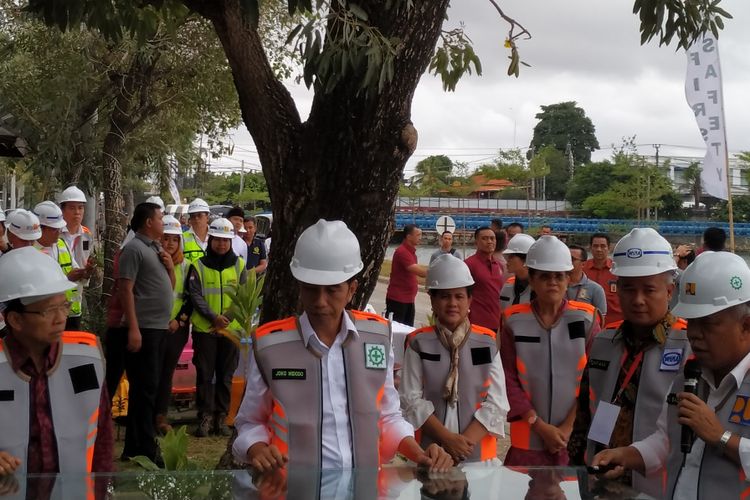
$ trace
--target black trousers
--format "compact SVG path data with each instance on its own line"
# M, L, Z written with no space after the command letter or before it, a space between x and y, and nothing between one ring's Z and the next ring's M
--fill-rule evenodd
M193 362L196 368L196 402L199 415L209 415L215 413L228 414L231 392L232 377L238 365L239 352L236 346L232 341L221 335L193 331L193 347L194 351Z
M414 327L415 311L415 303L404 303L396 301L390 299L386 299L386 318L390 319L391 312L393 315L392 319L397 322Z
M141 349L137 352L127 352L125 358L125 364L129 385L128 416L123 455L130 457L138 455L144 455L152 460L157 456L158 446L156 442L155 417L155 408L158 383L161 370L161 363L164 341L168 330L156 329L141 329L142 342Z
M172 387L173 376L182 351L187 342L189 333L187 326L180 328L173 333L167 333L164 340L163 345L161 361L161 372L157 389L156 410L156 414L167 414L169 405L171 401Z
M127 327L111 327L106 330L105 343L106 379L108 393L110 397L114 396L122 376L125 371L125 356L127 352Z

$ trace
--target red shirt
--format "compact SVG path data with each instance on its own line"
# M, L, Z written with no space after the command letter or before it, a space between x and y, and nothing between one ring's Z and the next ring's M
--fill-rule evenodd
M395 251L393 257L390 278L385 298L395 301L408 304L414 302L418 289L417 275L409 271L408 267L418 263L416 252L416 248L404 242Z
M494 257L488 258L475 253L464 261L468 267L475 282L472 292L472 300L469 315L470 322L495 331L499 329L501 313L500 304L500 291L503 285L503 270L501 264Z
M612 259L607 259L603 268L598 268L594 267L593 259L590 259L583 263L583 271L591 280L599 284L604 289L607 303L607 312L605 320L607 324L618 321L623 319L622 311L617 292L617 276L611 273Z
M29 376L30 402L30 410L29 441L27 459L27 473L59 473L59 462L57 444L51 413L47 372L55 366L60 350L60 343L54 343L49 347L42 371L38 371L27 349L14 338L13 334L8 334L4 340L5 346L12 368L16 372L20 371ZM113 431L111 415L111 405L105 383L102 388L99 408L98 429L93 455L92 472L113 472ZM85 421L80 425L88 425Z

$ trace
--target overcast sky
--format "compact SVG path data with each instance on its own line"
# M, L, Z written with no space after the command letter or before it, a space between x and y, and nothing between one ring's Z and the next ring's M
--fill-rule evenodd
M508 27L487 0L455 0L443 29L450 29L463 22L483 65L483 76L465 76L453 93L444 92L439 78L425 73L417 89L412 109L412 119L419 133L418 148L407 166L407 176L418 161L429 155L444 154L475 167L491 160L497 150L529 145L540 106L565 101L576 101L592 121L602 150L593 156L601 160L611 154L611 145L621 143L623 137L635 135L641 154L653 155L653 144L661 144L660 155L704 156L703 143L691 111L685 102L684 85L686 58L684 51L675 52L675 46L639 45L638 19L632 12L633 0L498 0L501 7L531 32L532 39L519 42L520 57L533 67L522 67L519 79L506 76L508 50L502 47ZM719 38L728 140L730 154L750 149L750 0L723 0L721 5L733 15ZM247 168L259 168L257 153L247 131L241 127L232 137L236 145L233 156L213 162L216 170L239 169L241 160L245 160ZM290 86L302 115L307 116L312 95L303 87Z

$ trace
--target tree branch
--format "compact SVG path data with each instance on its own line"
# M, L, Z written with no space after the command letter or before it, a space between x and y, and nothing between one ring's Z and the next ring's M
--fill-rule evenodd
M496 1L497 0L488 0L495 8L499 14L506 22L510 24L510 28L508 36L508 40L512 41L524 35L529 39L532 37L529 31L514 19L505 14ZM513 32L517 26L521 31L514 35Z

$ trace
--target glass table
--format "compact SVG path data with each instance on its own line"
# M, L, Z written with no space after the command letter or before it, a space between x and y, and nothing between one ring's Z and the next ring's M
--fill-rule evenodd
M316 470L291 468L269 476L253 478L248 470L160 472L127 472L86 476L54 475L0 476L0 499L108 499L129 500L152 499L166 500L209 499L213 500L286 498L290 500L369 499L419 500L424 498L439 499L569 499L648 498L617 482L604 480L590 474L583 468L536 467L532 468L516 468L475 464L467 464L444 473L434 473L408 466L384 467L379 469Z

